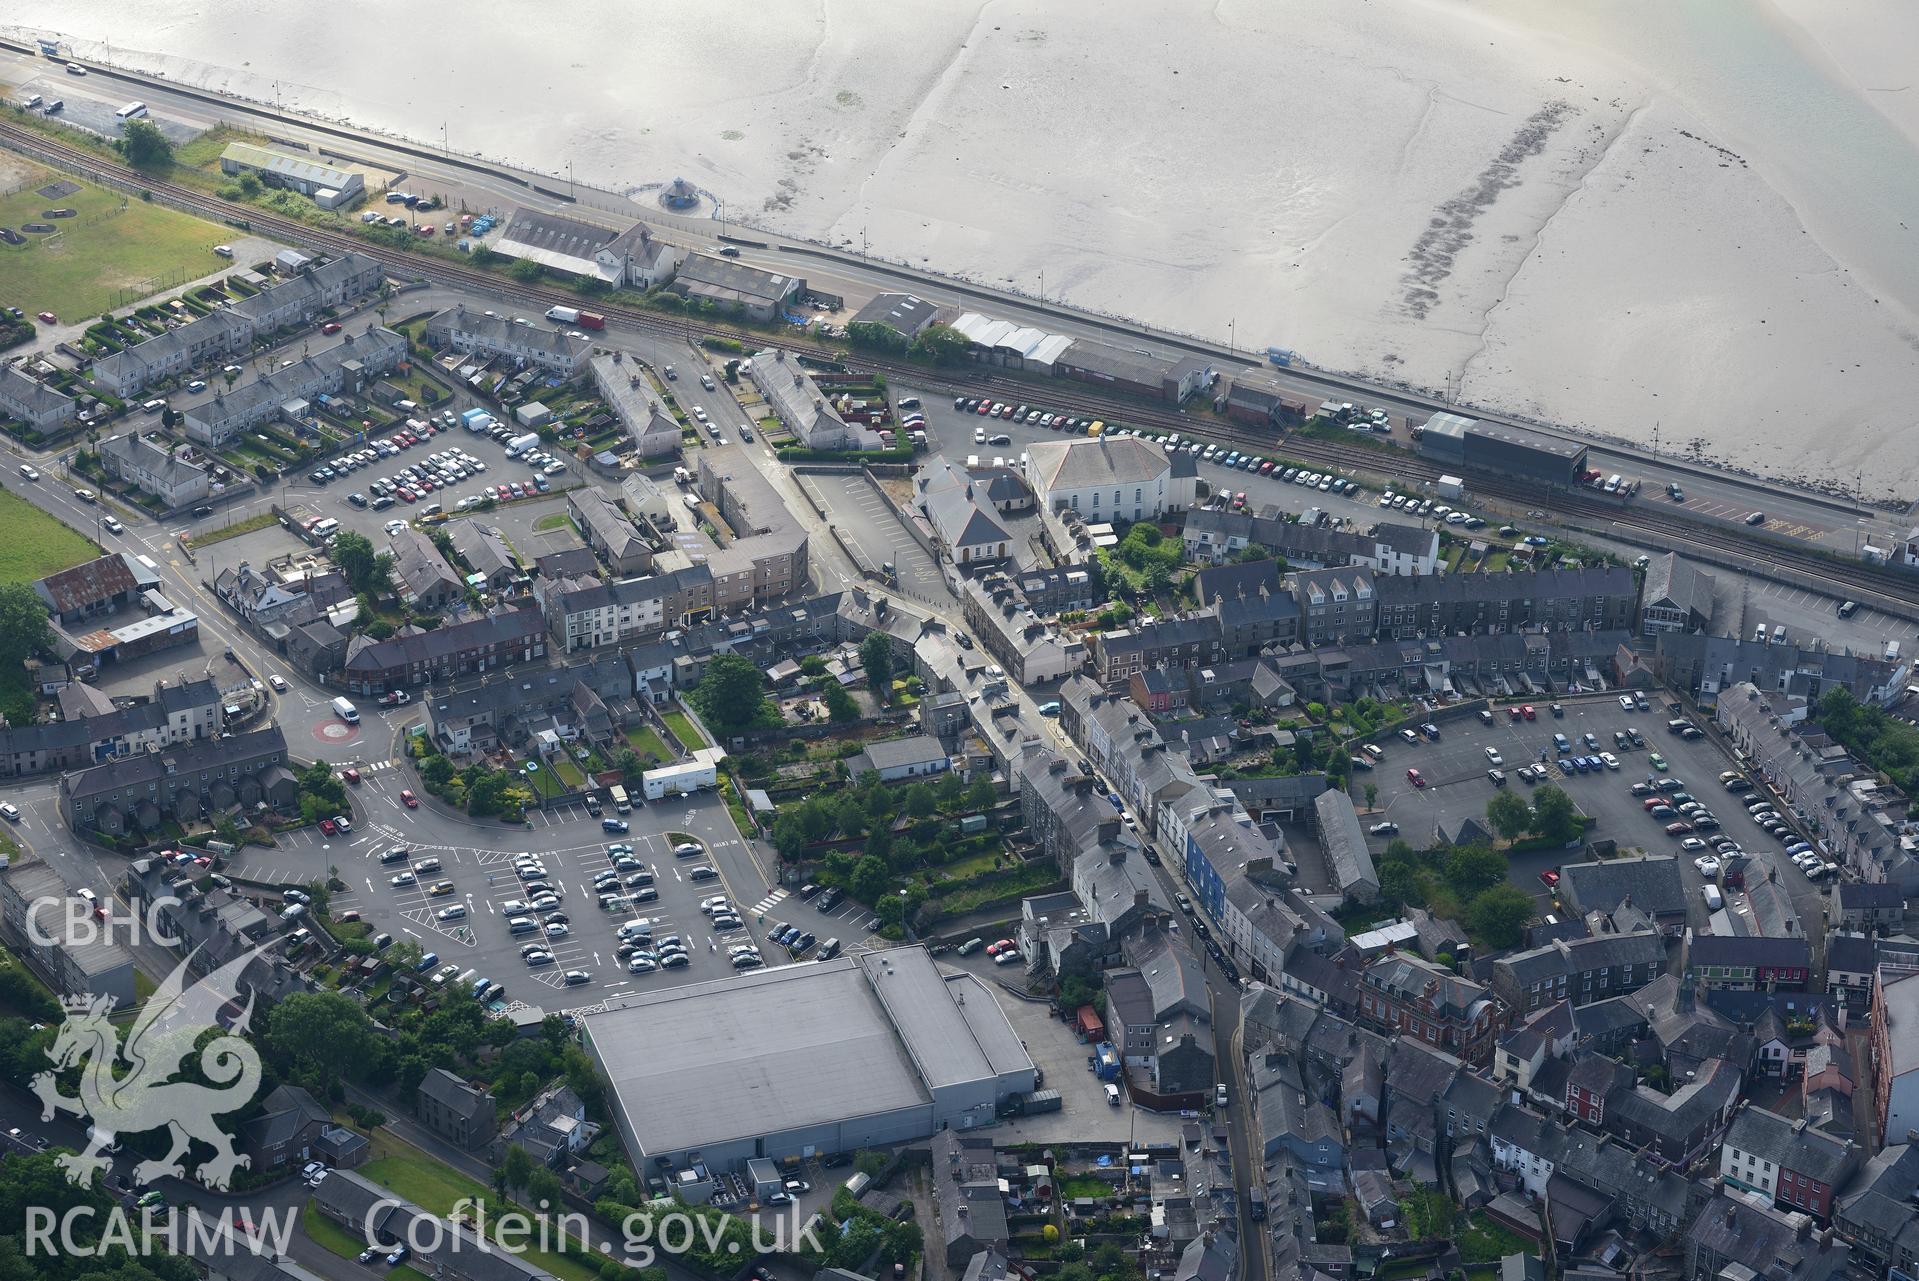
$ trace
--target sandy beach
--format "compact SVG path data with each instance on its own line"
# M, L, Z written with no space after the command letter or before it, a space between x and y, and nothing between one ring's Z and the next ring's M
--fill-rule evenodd
M328 5L15 0L9 19L22 36L61 31L79 53L343 120L452 146L624 190L685 177L723 199L729 217L1224 340L1291 346L1312 363L1447 392L1462 400L1805 479L1859 486L1870 499L1919 492L1919 452L1901 443L1919 415L1919 87L1919 12L1888 0L1373 0L1219 0L1218 4L1016 0L979 4L828 0L817 6L572 4L558 23L533 6L487 9L426 0L403 11L359 0Z

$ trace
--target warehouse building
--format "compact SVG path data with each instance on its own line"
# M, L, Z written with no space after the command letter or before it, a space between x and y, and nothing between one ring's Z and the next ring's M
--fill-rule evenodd
M682 262L671 286L672 290L690 301L710 303L724 311L737 306L749 318L764 323L775 321L784 307L806 291L805 279L766 271L734 260L691 252Z
M1107 387L1124 392L1177 405L1210 386L1216 376L1209 363L1198 357L1180 358L1166 357L1086 339L1076 339L1052 363L1054 375Z
M583 1042L608 1082L608 1104L635 1170L648 1173L700 1162L715 1171L738 1170L750 1159L827 1154L924 1138L943 1129L965 1130L990 1125L1005 1098L1034 1088L1035 1065L989 990L971 975L942 975L923 948L912 947L768 969L620 998L582 1017Z
M559 274L600 281L612 287L628 286L654 288L670 277L681 255L679 250L654 238L645 223L636 223L623 232L559 215L521 208L515 211L491 248L503 256L532 262Z
M1488 423L1443 411L1429 417L1418 438L1418 453L1443 466L1501 472L1554 485L1579 485L1587 468L1588 449L1586 445L1564 440L1520 427Z
M323 209L349 208L365 196L363 174L297 155L236 141L226 148L220 159L221 170L229 176L252 172L266 185L286 188L311 198Z

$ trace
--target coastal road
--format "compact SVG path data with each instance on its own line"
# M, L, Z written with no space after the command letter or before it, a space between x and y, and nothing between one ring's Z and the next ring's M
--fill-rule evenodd
M909 289L938 304L975 308L1053 332L1137 346L1143 340L1172 355L1201 355L1227 376L1244 367L1261 368L1309 402L1351 399L1387 408L1404 423L1445 408L1507 423L1522 420L1303 366L1280 370L1265 366L1259 352L1155 329L1148 323L1106 318L1019 292L954 280L922 269L890 264L857 254L850 239L831 246L727 224L703 206L699 216L684 216L561 177L463 156L426 142L411 142L282 112L270 104L253 103L94 63L94 75L81 82L57 75L65 89L113 97L138 93L157 113L202 126L225 122L411 175L406 186L447 189L477 207L508 209L519 206L569 214L621 228L643 216L667 242L712 252L724 231L745 234L768 248L744 254L772 270L804 275L815 288L844 295L853 307L883 289ZM1702 507L1718 505L1730 511L1768 510L1782 525L1833 550L1851 554L1868 538L1885 546L1905 529L1898 518L1836 496L1825 497L1694 464L1675 455L1606 442L1548 424L1527 423L1536 429L1592 444L1592 466L1644 479L1649 489L1662 491L1667 481L1678 481ZM20 86L48 77L56 66L26 46L0 43L0 77ZM1877 496L1861 474L1854 483L1864 496Z

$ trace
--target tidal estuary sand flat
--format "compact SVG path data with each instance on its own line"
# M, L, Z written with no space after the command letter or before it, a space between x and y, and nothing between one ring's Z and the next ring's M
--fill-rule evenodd
M16 0L8 19L20 34L64 33L79 53L270 101L377 128L470 151L622 189L686 177L724 200L729 216L978 280L1046 295L1223 339L1291 346L1316 364L1391 378L1621 438L1661 442L1776 473L1861 484L1870 498L1919 485L1919 452L1905 445L1919 401L1919 88L1905 89L1919 57L1919 18L1896 0L1383 0L1220 0L1220 4L1017 0L978 4L827 0L817 5L583 3L567 6L375 5Z

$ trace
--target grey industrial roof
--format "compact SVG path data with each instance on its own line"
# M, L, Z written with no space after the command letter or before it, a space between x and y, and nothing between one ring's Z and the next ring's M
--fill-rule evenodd
M340 190L348 188L359 174L353 171L315 161L306 157L239 142L228 144L220 159L251 168L259 169Z
M974 1011L1006 1023L984 988L961 1010L923 949L905 948L865 957L784 966L617 999L583 1022L635 1138L647 1152L665 1153L923 1105L930 1101L928 1082L941 1085L988 1073L1009 1054L1023 1054L1009 1026L1010 1048L990 1031L982 1035Z
M1056 359L1056 367L1066 367L1145 384L1158 384L1188 361L1182 358L1153 355L1094 340L1079 338Z
M776 301L782 300L803 282L793 277L767 271L738 261L697 253L688 253L677 269L676 283L700 284L750 297Z
M886 292L877 295L856 313L848 323L882 325L910 339L916 337L927 325L931 324L938 309L936 305L914 295L904 293Z

